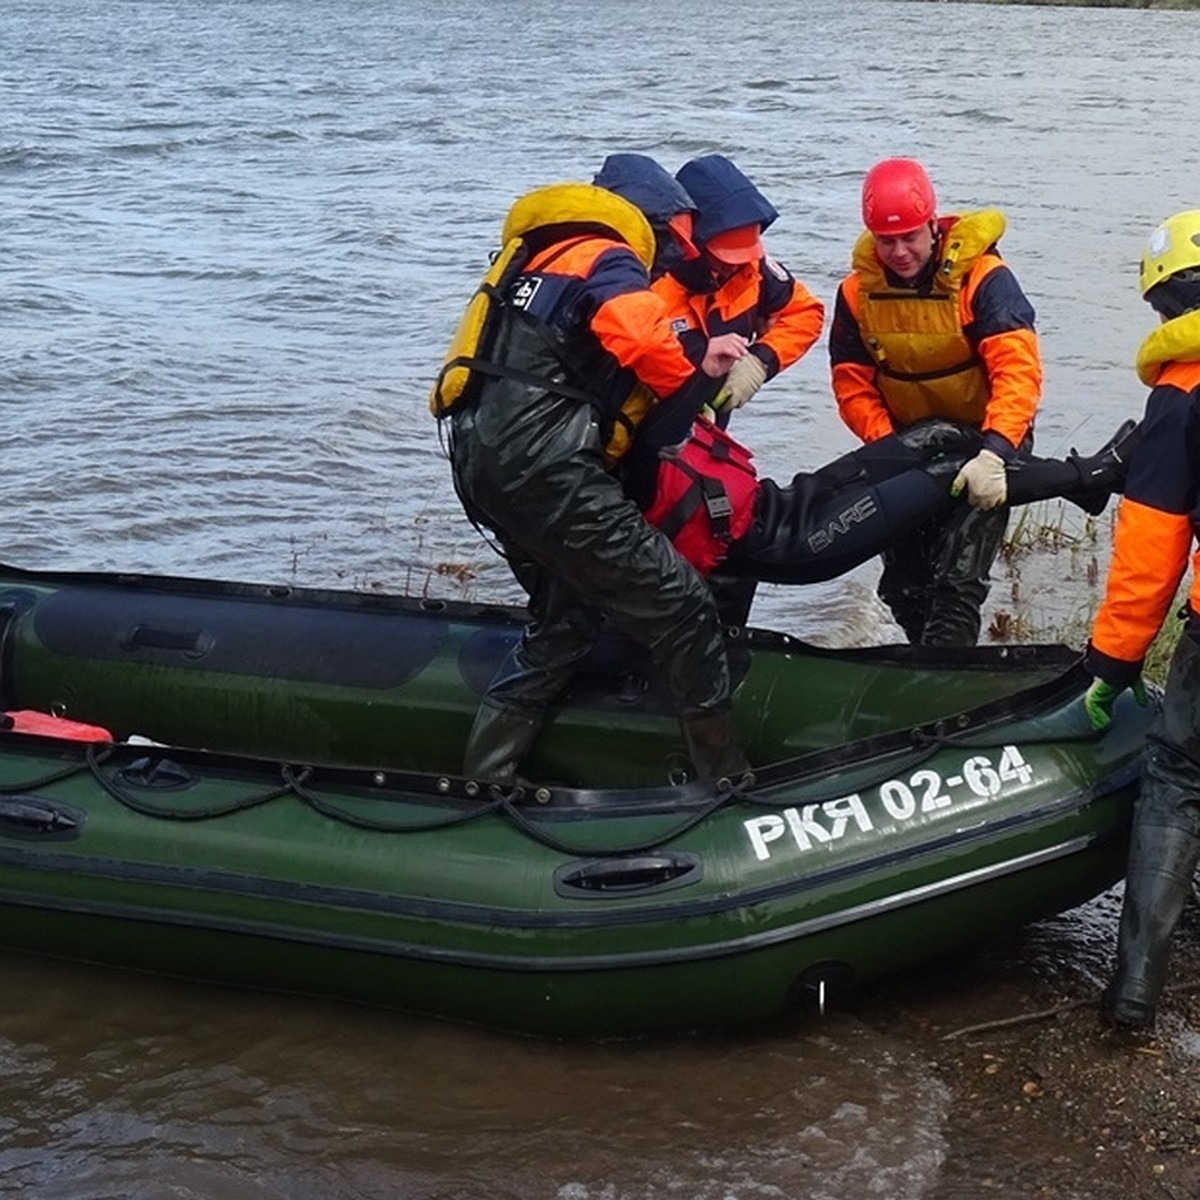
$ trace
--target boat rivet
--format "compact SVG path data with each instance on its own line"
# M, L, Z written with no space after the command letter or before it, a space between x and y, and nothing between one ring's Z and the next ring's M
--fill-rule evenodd
M448 792L450 788L450 781L444 777L439 779L436 786L438 791L444 794Z
M552 793L550 789L542 787L536 790L534 796L535 801L540 804L549 804L552 798Z
M465 792L470 797L476 797L479 793L479 785L474 781L468 781L465 786Z
M382 772L376 772L373 777L376 786L383 786L386 781L386 775Z

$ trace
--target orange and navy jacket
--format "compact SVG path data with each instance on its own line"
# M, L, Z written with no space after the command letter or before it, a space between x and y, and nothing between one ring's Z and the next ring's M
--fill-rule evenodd
M695 265L689 263L653 281L652 288L663 300L687 355L697 363L703 357L709 338L728 333L739 333L751 343L750 352L761 360L769 380L801 358L821 336L825 306L780 264L769 256L744 265L715 290L711 290L702 260Z
M690 380L696 369L682 350L662 301L650 290L647 272L630 248L614 238L587 235L551 246L533 256L511 291L510 301L528 315L568 338L589 332L621 367L628 368L661 399L672 394Z
M956 290L964 369L976 365L980 381L978 405L968 398L965 412L952 404L906 415L909 421L923 415L939 415L976 424L985 433L985 445L1009 461L1027 436L1040 400L1043 376L1033 308L993 244L966 269ZM829 345L833 388L843 422L866 443L879 439L907 422L891 409L885 394L889 383L866 344L873 332L864 327L860 271L852 270L838 289ZM931 268L914 287L892 276L878 263L884 289L871 295L900 300L930 297L937 289L933 278L948 265L941 257L959 217L950 215L940 220L938 243ZM914 307L913 339L922 337L919 308ZM969 391L971 384L964 372L963 385Z
M1200 553L1192 553L1200 525L1200 361L1174 361L1162 363L1146 402L1140 441L1130 461L1115 532L1113 552L1103 601L1094 622L1085 662L1093 674L1115 686L1127 686L1137 678L1149 647L1167 617L1191 557L1193 576L1188 601L1188 634L1200 639ZM1200 360L1200 311L1176 319L1191 322L1197 335L1194 359Z
M697 378L698 371L676 336L663 301L650 290L646 268L626 243L602 233L587 232L556 241L535 252L508 292L507 303L544 331L545 344L554 346L576 389L582 388L598 410L605 429L605 455L611 463L627 452L635 429L659 401L666 401Z

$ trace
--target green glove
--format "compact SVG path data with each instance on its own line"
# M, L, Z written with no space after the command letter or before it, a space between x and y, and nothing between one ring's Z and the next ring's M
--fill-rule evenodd
M1083 704L1093 731L1102 732L1112 724L1112 711L1116 698L1124 688L1110 684L1101 679L1096 678L1085 693ZM1144 681L1139 675L1130 686L1136 702L1143 707L1148 704L1148 697Z

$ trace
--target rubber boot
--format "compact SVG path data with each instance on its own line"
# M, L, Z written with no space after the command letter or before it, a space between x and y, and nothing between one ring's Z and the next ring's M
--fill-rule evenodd
M986 510L972 508L963 504L932 532L930 568L925 591L927 606L918 644L945 647L977 645L982 625L982 608L988 594L990 570L1003 542L1009 515L1005 507Z
M1130 418L1124 422L1107 442L1093 456L1080 456L1073 448L1067 459L1080 472L1079 486L1063 492L1064 497L1094 517L1103 512L1111 495L1122 492L1129 459L1141 439L1141 425Z
M726 779L737 780L749 770L749 763L736 741L733 714L727 707L683 718L681 724L688 752L699 778L714 780Z
M1190 829L1176 825L1145 825L1134 823L1118 938L1117 969L1102 998L1102 1013L1113 1023L1131 1030L1144 1030L1153 1027L1157 1004L1165 982L1171 937L1191 889L1192 880L1200 855L1200 839Z
M516 780L517 767L536 740L544 725L544 717L534 715L527 711L499 706L484 700L479 707L464 750L463 775L468 778L510 783Z

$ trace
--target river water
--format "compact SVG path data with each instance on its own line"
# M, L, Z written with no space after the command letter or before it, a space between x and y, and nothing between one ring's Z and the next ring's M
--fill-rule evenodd
M695 0L685 9L620 0L589 10L549 0L6 0L0 8L0 294L6 332L0 362L6 502L0 513L0 558L25 566L137 570L515 600L506 572L460 516L424 399L443 348L514 197L536 184L589 176L612 150L648 151L672 169L696 153L726 152L753 176L781 212L768 246L829 305L858 228L857 191L865 167L886 154L917 154L931 168L945 209L998 205L1010 219L1003 249L1037 308L1048 379L1037 444L1047 454L1098 444L1143 396L1129 364L1151 316L1136 294L1136 260L1147 231L1168 213L1200 203L1189 147L1200 14L863 0L762 0L744 15L718 0ZM947 1094L914 1039L845 1015L752 1039L583 1048L530 1043L357 1010L5 959L0 997L0 1195L63 1198L130 1197L636 1200L933 1196L946 1157ZM738 414L738 428L769 475L814 466L854 445L832 411L823 344ZM877 640L895 633L872 599L872 566L847 579L804 590L763 589L753 620L821 640ZM1113 906L1098 905L1031 936L1018 969L1102 975ZM1034 600L1057 622L1093 602L1086 567L1102 546L999 584L992 608Z

